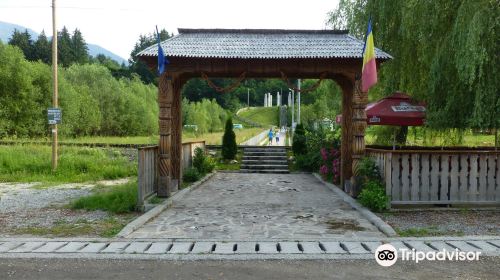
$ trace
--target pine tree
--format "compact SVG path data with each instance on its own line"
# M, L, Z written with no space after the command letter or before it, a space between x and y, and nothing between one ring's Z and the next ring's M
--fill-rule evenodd
M64 26L62 30L58 34L58 57L59 63L66 67L71 65L74 61L74 59L72 53L72 44L71 37L66 27Z
M75 29L73 33L73 35L71 39L71 45L72 63L77 63L81 64L88 63L89 59L88 48L86 43L81 32L77 29Z
M24 54L25 58L28 60L34 60L33 49L33 42L31 38L31 36L27 30L23 32L21 32L16 29L15 29L11 37L8 42L8 44L15 46L16 46L21 49Z
M233 130L233 126L232 119L228 118L226 122L225 131L222 141L222 157L225 159L235 159L235 158L237 151L236 137L234 132Z
M38 37L36 42L34 44L34 56L35 60L40 60L45 63L49 64L51 61L51 44L48 40L48 39L43 30L42 31Z

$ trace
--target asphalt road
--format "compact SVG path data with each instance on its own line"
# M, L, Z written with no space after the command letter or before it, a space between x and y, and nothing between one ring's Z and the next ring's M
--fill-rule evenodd
M68 279L169 279L236 279L240 280L253 279L378 279L500 279L500 258L485 258L478 261L470 262L426 262L418 264L406 262L400 262L389 268L380 267L374 260L303 261L179 261L107 260L71 259L0 259L0 279L45 279L49 280Z

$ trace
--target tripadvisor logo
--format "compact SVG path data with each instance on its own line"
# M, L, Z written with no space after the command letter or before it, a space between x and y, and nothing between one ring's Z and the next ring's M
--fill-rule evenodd
M461 251L457 249L450 251L443 249L439 251L427 251L429 252L418 251L414 249L399 249L399 259L403 261L413 261L417 263L424 260L433 261L437 260L440 261L450 260L451 261L470 261L479 260L481 252L465 251ZM375 252L375 259L379 265L386 267L394 265L398 259L398 251L393 245L389 244L384 244L379 246Z

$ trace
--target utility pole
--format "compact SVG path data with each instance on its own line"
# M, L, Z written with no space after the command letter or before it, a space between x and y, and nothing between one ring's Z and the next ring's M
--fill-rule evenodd
M298 79L298 88L297 86L298 92L298 115L297 113L298 124L302 123L301 122L300 116L300 112L301 98L300 99L301 93L300 91L301 87L301 79Z
M58 34L57 36L56 15L56 0L52 0L52 22L53 26L52 49L52 59L53 81L53 98L52 102L54 108L58 108L58 72L57 49L57 40ZM52 147L52 170L55 171L58 165L58 128L56 122L52 127L52 140L53 138Z

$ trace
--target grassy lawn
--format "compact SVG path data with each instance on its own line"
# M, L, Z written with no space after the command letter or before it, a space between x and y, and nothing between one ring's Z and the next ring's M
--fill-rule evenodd
M137 201L137 181L134 180L129 183L112 187L96 186L96 193L89 196L79 198L71 203L70 206L73 209L83 209L91 211L96 210L101 210L110 212L116 214L120 214L134 212Z
M418 128L409 128L406 145L409 146L450 147L456 146L477 147L481 146L483 147L494 146L495 142L495 135L475 134L470 131L464 133L462 142L460 143L458 135L455 131L450 131L446 133L439 133L434 131L427 132L426 138L422 128L416 127ZM388 145L392 145L392 135L391 139L377 140L375 136L375 131L382 129L376 126L367 128L365 138L366 144Z
M137 170L136 163L132 162L117 149L101 148L74 147L62 146L60 148L59 166L56 172L52 172L51 167L51 147L42 145L11 145L7 146L0 146L0 182L41 182L47 184L89 182L94 181L114 179L137 175Z
M263 125L264 126L274 126L278 125L278 120L279 116L278 107L256 107L240 112L239 115L241 117Z
M160 136L154 135L152 136L133 136L129 137L109 136L103 136L81 137L75 138L61 137L59 141L62 143L75 143L108 144L130 144L141 145L146 144L157 145ZM191 132L183 132L182 138L182 142L201 141L205 140L207 145L220 145L222 142L223 131L219 132L209 133L197 135ZM236 139L237 143L243 142L260 133L263 129L261 128L247 128L243 129L235 129ZM41 138L39 139L1 139L5 141L16 141L22 143L30 143L37 142L50 143L50 138Z
M223 131L219 132L211 133L197 136L192 133L183 133L183 142L198 141L205 140L207 145L221 145L222 143ZM245 129L235 129L234 131L236 135L236 142L241 143L245 141L262 132L264 130L261 128L249 128Z

